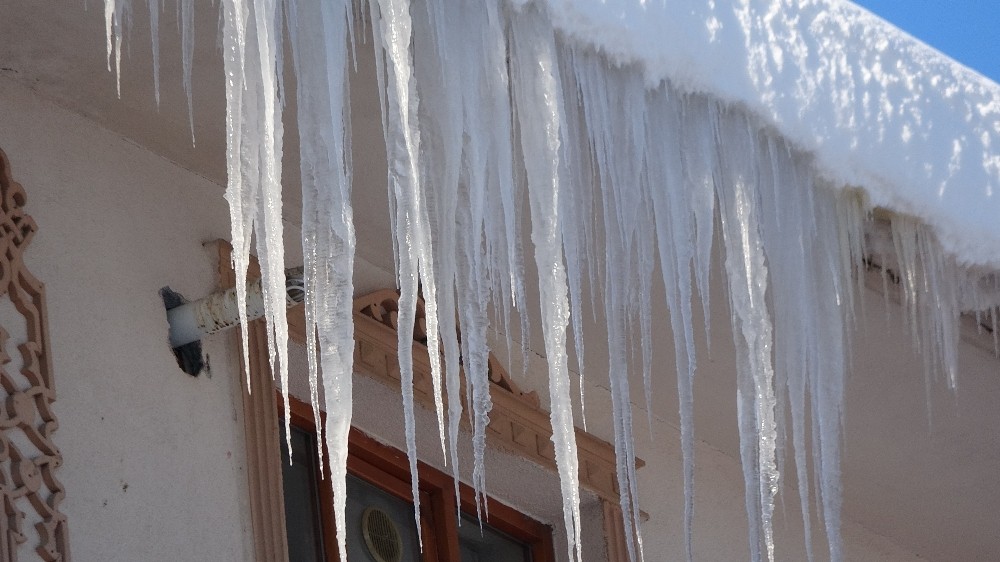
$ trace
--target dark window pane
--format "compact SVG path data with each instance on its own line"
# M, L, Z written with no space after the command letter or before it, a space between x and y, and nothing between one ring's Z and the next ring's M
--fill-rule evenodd
M365 512L371 508L368 523L370 540L376 550L380 547L386 552L399 553L399 558L387 557L390 561L395 560L402 562L418 562L420 558L419 546L414 519L413 504L390 494L356 477L349 475L347 479L347 503L346 507L348 559L352 562L375 562L379 560L371 554L364 532Z
M461 562L531 562L530 552L525 544L485 524L481 528L478 520L463 514L459 531L459 541L461 557Z
M289 560L297 562L324 562L321 514L319 503L316 450L314 436L296 427L292 427L291 439L293 464L289 464L288 453L283 429L280 441L283 468L282 472Z

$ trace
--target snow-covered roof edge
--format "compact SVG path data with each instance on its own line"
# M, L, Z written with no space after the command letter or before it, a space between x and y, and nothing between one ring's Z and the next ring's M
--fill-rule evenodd
M945 250L964 263L1000 267L1000 192L1000 141L1000 87L854 4L837 0L748 0L744 2L691 0L604 2L593 0L546 0L553 25L566 38L593 46L617 64L639 65L650 85L668 79L676 89L712 94L729 103L739 103L802 150L814 156L818 172L835 185L862 187L873 204L915 216L932 226Z

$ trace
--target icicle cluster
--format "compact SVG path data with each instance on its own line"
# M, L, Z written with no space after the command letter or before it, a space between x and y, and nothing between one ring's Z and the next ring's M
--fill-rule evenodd
M737 363L737 407L752 560L775 560L773 520L789 436L809 559L813 558L811 516L814 497L833 560L840 560L840 449L845 377L859 273L865 265L865 210L858 195L822 183L813 160L743 109L662 81L651 85L638 67L616 66L591 48L555 33L544 5L432 0L369 0L366 6L372 32L388 160L387 180L399 289L399 357L415 513L420 518L411 351L419 297L422 293L441 448L458 482L459 425L466 402L474 435L472 479L479 510L487 510L484 459L490 408L487 335L491 315L507 330L516 312L526 340L526 285L537 283L548 374L553 443L561 484L568 560L582 559L579 475L567 334L572 331L583 393L584 314L602 314L607 342L618 480L630 559L643 558L631 385L640 376L652 427L652 294L657 266L665 291L675 351L683 459L685 550L693 559L695 307L699 299L708 328L710 258L716 232L721 233ZM352 284L355 239L351 203L349 69L356 22L365 16L348 0L222 0L221 42L226 75L228 188L237 286L242 304L253 238L263 277L270 358L287 404L287 331L285 322L281 195L284 28L293 58L302 183L302 226L311 402L318 413L321 380L328 422L323 430L334 487L335 516L343 521L348 432L351 424L353 355ZM895 267L929 372L942 369L955 385L959 313L965 308L994 308L999 291L996 277L963 275L925 227L905 218L891 223ZM106 0L108 55L118 67L130 0ZM190 110L193 0L180 0L185 85ZM149 0L155 66L159 62L158 0ZM525 254L533 255L538 279L526 280ZM345 557L344 528L338 524L339 551ZM530 250L523 248L523 230L530 230Z

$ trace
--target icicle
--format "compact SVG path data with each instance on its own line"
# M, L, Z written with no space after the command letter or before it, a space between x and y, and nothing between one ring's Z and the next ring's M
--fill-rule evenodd
M192 145L195 145L195 136L193 112L192 81L192 72L194 48L194 0L181 0L180 13L182 40L182 58L183 72L182 81L187 103L188 114Z
M453 75L461 92L466 131L470 131L465 143L466 190L461 191L461 206L470 210L459 214L458 231L469 233L460 237L459 273L458 282L464 352L468 359L466 373L472 396L474 465L473 484L477 492L477 511L480 506L480 498L485 499L485 465L486 433L491 407L487 336L488 325L487 306L491 278L496 280L501 299L507 303L516 298L508 295L523 294L523 275L516 246L510 243L519 233L502 230L498 221L492 221L492 232L488 218L498 210L488 206L490 194L512 190L511 159L511 114L506 63L507 50L497 2L489 1L477 6L465 5L458 12L462 19L451 23L467 33L462 43L468 47L478 38L483 42L477 48L464 48L453 43L452 51L462 52L460 67L471 72ZM483 254L479 232L494 243L487 250L498 256L507 256L507 267L490 266L490 257Z
M437 392L441 387L441 370L437 304L437 290L427 204L420 177L420 140L417 116L417 99L410 53L412 24L408 3L404 0L380 0L377 7L378 17L373 17L377 40L389 64L383 66L386 97L385 116L390 193L395 216L395 244L399 255L398 276L401 291L399 317L399 357L406 423L407 445L419 541L422 547L419 525L419 499L416 442L413 405L412 339L419 282L424 294L427 344L430 359L432 376ZM376 51L376 58L383 56L382 51ZM440 391L434 399L440 401Z
M562 86L566 101L564 105L567 143L563 150L562 173L571 189L567 189L560 201L560 212L564 220L560 222L564 253L566 257L567 276L570 299L570 315L574 347L577 357L578 380L582 428L586 431L587 425L585 403L585 340L583 328L583 284L586 279L588 256L592 251L591 223L595 174L591 162L591 152L584 128L581 93L573 72L561 72ZM571 54L562 51L560 60L563 67L572 65Z
M442 76L454 67L441 64L434 56L443 47L438 45L448 38L434 35L437 29L427 23L425 11L417 9L413 15L414 36L426 36L435 48L414 49L413 75L427 78L425 83L417 82L417 90L422 100L421 116L429 114L434 117L422 119L419 126L423 140L421 160L422 174L428 179L423 185L428 203L429 225L436 235L433 239L435 248L433 265L437 282L439 309L441 313L440 332L445 358L446 376L458 376L459 348L454 293L457 196L459 163L461 156L461 124L456 124L454 92L451 87L457 82ZM442 381L441 376L433 376L432 383L435 410L437 417L441 451L446 463L448 458L446 442ZM437 4L431 0L423 7L433 12Z
M710 297L709 282L711 267L711 255L715 225L715 192L716 154L713 124L717 119L716 106L704 96L686 96L681 102L681 117L684 134L680 140L686 182L690 185L689 200L694 219L695 236L694 245L694 273L701 299L706 336L706 342L711 342L710 323Z
M241 324L245 326L246 280L252 234L256 237L257 255L261 270L269 356L272 371L280 382L285 404L286 430L290 425L290 410L288 406L288 363L285 283L281 213L281 157L283 132L280 113L276 103L273 58L275 49L273 29L275 5L273 1L257 0L247 7L242 0L226 0L223 7L225 18L223 45L226 75L227 115L227 162L228 182L226 198L229 202L234 251L233 256ZM248 359L246 330L243 330L244 359ZM290 450L290 432L286 432Z
M690 182L689 177L704 177L710 173L711 161L706 153L701 160L691 157L685 166L680 140L689 136L697 138L698 131L685 129L682 121L683 101L664 86L648 96L650 110L646 136L646 164L656 228L656 235L672 330L674 337L685 488L684 515L685 552L689 561L694 557L692 551L694 452L693 410L693 382L696 366L694 344L692 302L692 263L694 259L693 245L696 235L696 217L693 200L714 201L711 182ZM702 130L710 131L712 114L704 110L694 122Z
M651 318L648 314L650 285L654 259L652 252L652 218L643 188L643 151L646 119L644 90L639 74L626 70L610 73L592 54L575 52L570 59L580 89L584 118L597 170L602 204L606 257L604 277L605 294L604 308L610 358L609 370L615 428L615 442L618 461L618 481L630 560L642 558L642 541L640 529L631 404L628 379L628 354L634 349L628 332L638 327L648 422L652 428L650 363L651 359ZM637 327L631 318L637 314L640 318Z
M108 71L112 71L112 56L114 60L114 71L116 82L116 96L121 99L121 52L125 31L124 27L129 18L129 14L131 6L131 0L104 0L107 65ZM158 36L154 32L154 37Z
M244 185L242 163L243 151L243 99L246 82L244 59L246 44L246 8L243 0L222 0L223 20L223 52L226 94L227 185L226 198L229 204L233 251L232 256L236 282L238 307L241 326L247 326L246 307L246 280L249 258L253 216L248 210L255 192L248 186ZM248 344L248 331L244 328L241 332L243 357L243 365L249 365ZM246 389L250 389L249 369L246 369Z
M160 104L160 54L159 31L159 23L160 7L159 0L148 0L149 17L151 40L154 89L154 97L158 109Z
M256 242L264 292L265 315L268 320L268 344L272 370L280 385L285 407L285 424L289 450L291 450L290 436L291 419L288 384L288 359L283 235L281 189L281 163L283 128L277 96L277 82L274 61L277 49L275 28L277 7L274 0L256 0L252 5L250 27L254 31L249 35L256 41L256 48L247 59L251 66L258 99L258 129L254 132L260 137L255 140L259 148L259 160L252 171L257 175L259 194L257 210Z
M556 464L560 477L569 561L582 560L579 472L566 352L566 332L569 319L569 307L560 236L559 198L561 186L559 174L562 112L559 102L561 97L553 33L538 6L527 6L511 15L513 87L522 151L527 156L524 162L529 196L532 231L539 282L542 324L549 373L550 411Z
M302 192L302 237L306 294L305 311L310 394L315 419L321 419L318 402L317 357L318 351L324 389L326 420L325 432L317 425L318 441L325 433L325 442L330 455L329 461L340 560L346 561L346 477L349 433L352 419L353 337L353 275L355 236L350 198L351 188L348 104L347 59L347 24L353 17L351 5L343 0L321 2L289 0L288 5L290 39L297 82L297 100ZM320 470L322 474L322 446L320 452Z
M775 397L771 357L772 327L765 301L768 272L759 231L758 162L754 133L745 116L728 110L720 116L720 127L717 138L721 152L720 175L722 179L717 186L723 235L726 247L726 268L730 293L734 339L742 368L738 369L740 396L740 436L745 478L747 482L748 513L752 534L758 529L769 561L774 559L772 518L779 477L776 465L776 444ZM760 552L753 552L755 545L752 537L751 546L755 561ZM758 511L752 512L751 507L759 507Z
M931 411L929 397L931 381L939 371L945 374L949 388L954 389L957 383L957 351L959 336L959 317L960 313L958 269L954 259L946 257L930 229L915 220L894 215L891 226L911 334L916 348L924 358L925 368L925 382L928 394L928 415Z

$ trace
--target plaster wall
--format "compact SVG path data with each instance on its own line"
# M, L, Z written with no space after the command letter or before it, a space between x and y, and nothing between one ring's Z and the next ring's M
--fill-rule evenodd
M9 155L14 177L27 190L27 208L40 228L25 256L30 270L46 284L50 342L57 396L54 408L60 424L54 438L65 460L57 474L68 490L63 506L69 522L72 559L77 562L248 561L251 537L245 469L238 357L228 336L205 342L210 371L196 378L180 371L167 343L167 323L158 291L164 284L194 298L210 292L216 283L215 260L201 242L228 236L228 215L221 188L130 142L44 100L20 84L0 76L0 147Z
M647 463L638 471L640 507L648 516L642 526L646 560L685 560L683 529L683 471L679 429L674 422L654 414L652 429L648 428L643 404L633 402L636 454ZM694 556L696 560L748 560L747 518L745 514L743 478L739 459L701 440L695 440L695 485ZM926 559L910 552L893 541L845 517L842 530L845 560L858 561L912 562ZM774 525L777 560L807 560L800 512L794 489L794 476L790 476L777 502ZM587 428L589 432L610 442L614 439L611 412L611 394L606 386L594 383L588 379L585 383ZM529 356L526 380L518 379L521 388L538 391L545 405L548 399L544 382L545 361L537 356ZM820 561L828 558L818 523L813 522L814 552ZM521 366L514 366L511 373L521 373ZM581 419L578 408L575 419Z

